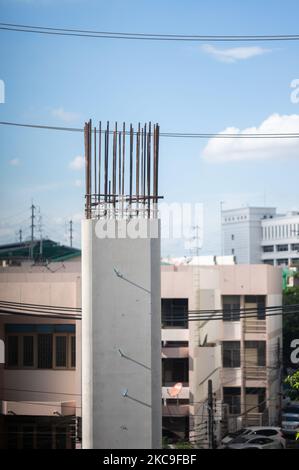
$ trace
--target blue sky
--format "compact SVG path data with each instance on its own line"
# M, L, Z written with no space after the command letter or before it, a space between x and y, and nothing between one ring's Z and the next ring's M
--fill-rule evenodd
M0 31L0 77L5 83L5 103L0 105L0 120L81 127L86 119L120 121L136 123L151 120L159 123L162 131L219 132L231 127L242 130L263 125L271 129L298 129L299 103L292 104L290 83L299 76L299 42L201 44L197 43L129 41L48 36ZM285 143L271 141L263 144L246 141L243 147L234 148L234 142L225 148L220 140L212 152L204 140L189 140L161 139L160 193L170 202L202 202L204 206L204 240L202 254L220 253L219 204L222 199L227 208L248 204L277 206L280 211L299 208L298 162L297 141ZM133 32L193 34L298 34L299 5L297 1L255 0L240 1L118 0L103 1L89 0L0 0L0 22L71 28ZM74 158L83 154L83 135L12 128L0 126L0 179L1 189L0 208L2 219L0 226L0 242L14 241L16 231L21 227L28 236L30 201L41 207L44 234L64 242L67 219L75 218L75 241L79 245L79 219L83 206L83 170L71 168ZM163 243L163 254L187 254L180 242ZM275 113L276 119L269 119Z

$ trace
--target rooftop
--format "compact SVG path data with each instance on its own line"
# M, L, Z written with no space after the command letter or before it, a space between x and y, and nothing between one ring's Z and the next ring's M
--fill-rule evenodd
M21 242L3 245L0 245L0 260L5 261L23 261L31 259L35 261L62 261L76 257L81 256L81 250L73 247L62 245L50 239L46 239L44 240L34 240L33 243L30 241Z

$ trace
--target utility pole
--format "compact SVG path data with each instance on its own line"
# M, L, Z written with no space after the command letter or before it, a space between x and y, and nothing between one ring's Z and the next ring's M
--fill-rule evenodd
M34 205L32 201L31 210L31 236L30 253L30 258L33 259L34 251L34 230L35 226L34 222L35 218L35 211L36 207Z
M35 210L36 208L32 202L31 209L31 242L35 241L34 240L34 230L35 226L34 222L35 216Z
M19 233L18 231L19 237L19 242L22 243L22 229L19 229Z
M69 225L70 241L70 247L74 246L73 245L73 222L74 221L70 220Z
M42 218L40 210L40 207L38 210L38 229L40 236L40 241L39 252L40 258L42 258L43 250L43 242L42 225Z
M214 404L213 395L212 380L208 380L208 430L209 448L214 450L215 446L214 423Z

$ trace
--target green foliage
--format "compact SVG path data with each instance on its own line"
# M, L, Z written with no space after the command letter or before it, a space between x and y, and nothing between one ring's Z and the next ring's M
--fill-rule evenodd
M180 441L176 443L175 446L176 449L193 449L193 447L191 443L187 441Z
M299 299L299 286L294 286L296 287L288 287L284 289L283 296L283 301L284 305L290 305L298 303Z
M167 449L171 448L169 446L170 443L168 438L166 437L162 437L162 447L163 449Z
M291 398L295 400L298 400L299 398L299 370L294 373L293 374L286 377L285 382L288 386L289 385L291 393Z

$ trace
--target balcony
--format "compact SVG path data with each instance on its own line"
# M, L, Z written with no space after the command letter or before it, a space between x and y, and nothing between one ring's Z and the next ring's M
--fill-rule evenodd
M265 366L256 366L252 365L254 366L247 366L244 368L245 374L245 380L266 381L267 377L267 373L266 368Z
M166 328L161 330L161 340L164 341L189 341L189 330L187 329L178 329Z
M162 358L188 358L189 354L189 348L187 347L162 347Z
M256 318L245 318L244 321L244 334L266 334L266 320L259 320Z
M168 405L166 401L166 405L162 407L162 412L163 416L176 417L190 416L189 415L189 405L183 404L178 403L178 405L173 405L175 404Z
M189 384L187 383L183 383L183 385L182 389L177 398L178 400L182 399L187 400L185 399L189 399ZM169 395L168 391L174 384L175 383L170 383L162 386L162 399L166 399L166 400L171 398Z

